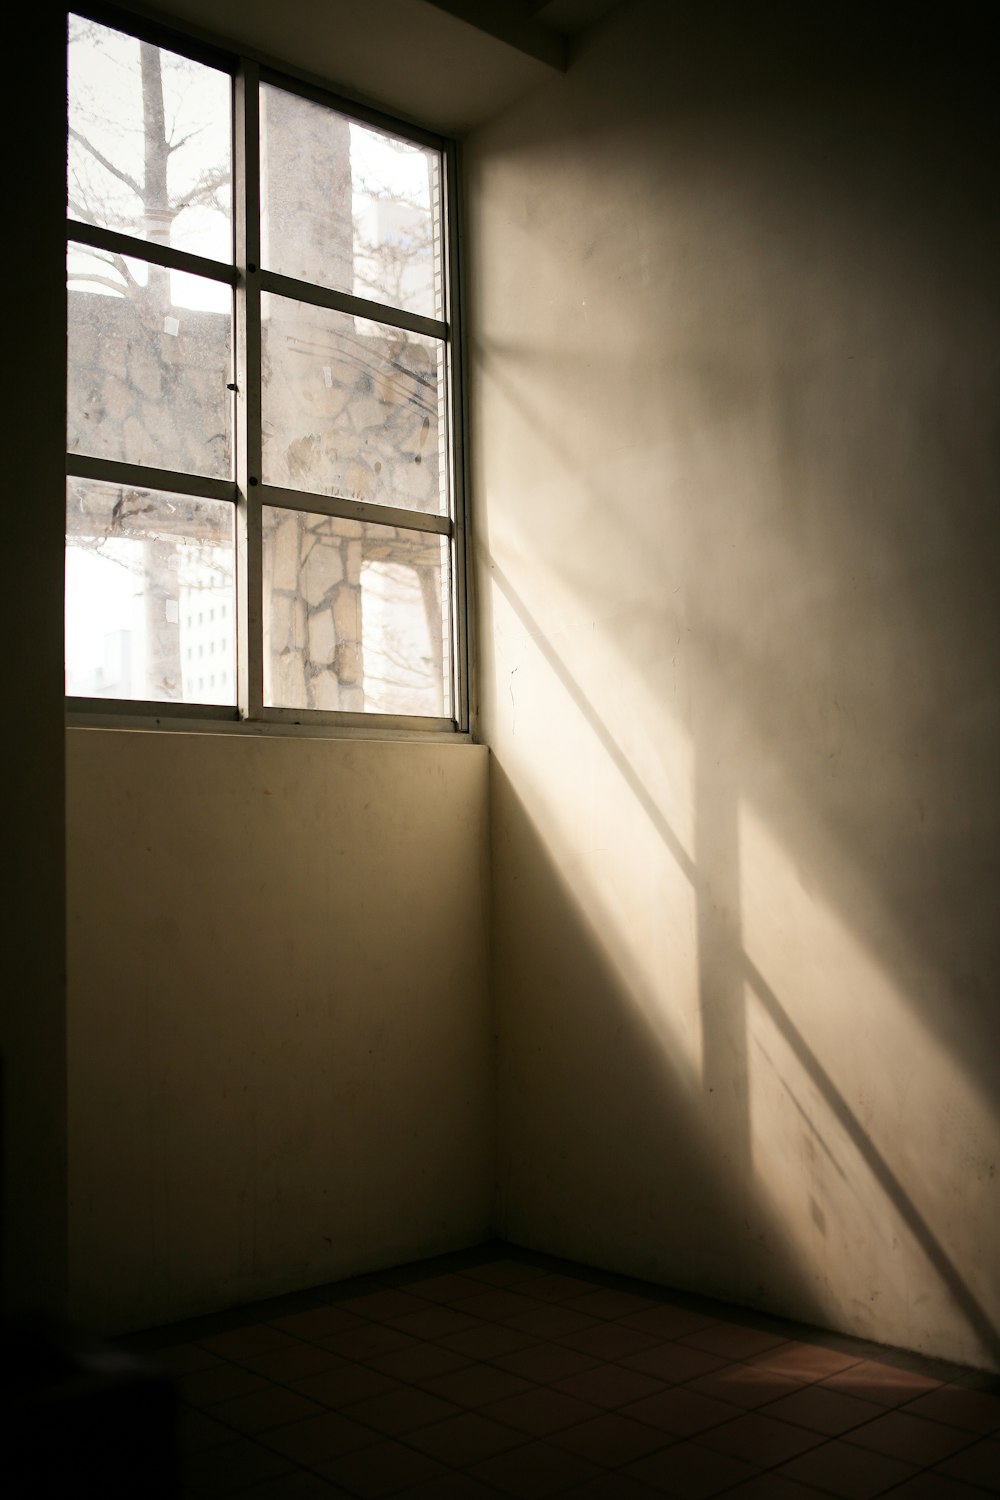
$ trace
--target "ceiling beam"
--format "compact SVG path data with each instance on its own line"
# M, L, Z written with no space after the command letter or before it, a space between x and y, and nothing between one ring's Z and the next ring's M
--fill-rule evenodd
M521 6L509 0L425 0L430 4L465 22L480 31L499 40L557 71L565 71L568 65L569 47L567 38L531 18L529 5Z

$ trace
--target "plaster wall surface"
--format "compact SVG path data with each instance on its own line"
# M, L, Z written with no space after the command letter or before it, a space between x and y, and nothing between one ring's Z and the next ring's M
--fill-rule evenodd
M484 733L491 750L493 977L500 1041L500 1230L514 1241L927 1352L995 1368L999 1355L1000 959L996 913L1000 748L998 542L998 222L990 168L996 132L974 13L961 8L924 36L914 11L717 4L697 7L627 5L584 40L568 72L472 135L466 146L472 439Z
M74 1316L107 1332L147 1326L480 1241L492 1228L494 1154L491 1031L487 1000L487 752L469 745L274 739L76 729L68 734L70 1281Z

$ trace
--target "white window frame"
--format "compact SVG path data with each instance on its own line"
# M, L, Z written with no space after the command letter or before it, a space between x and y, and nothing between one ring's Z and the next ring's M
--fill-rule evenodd
M362 737L470 738L469 554L463 433L464 413L457 228L459 221L457 142L359 103L298 74L272 66L265 60L224 49L116 6L83 3L66 10L223 71L232 78L233 132L232 186L234 255L232 265L67 218L67 242L112 251L175 270L192 272L234 290L234 479L226 480L66 452L66 476L229 502L236 509L237 707L182 702L66 696L68 723L79 725L289 734L307 732ZM367 712L272 707L264 705L262 514L266 506L439 534L449 542L451 577L451 718ZM267 292L442 340L446 352L449 516L264 484L262 476L261 374L261 296ZM259 85L270 84L440 155L444 317L434 319L266 270L260 258L260 160Z

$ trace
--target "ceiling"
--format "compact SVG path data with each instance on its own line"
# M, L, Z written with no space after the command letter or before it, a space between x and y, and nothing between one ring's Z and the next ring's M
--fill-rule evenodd
M447 134L462 136L565 67L574 38L620 4L623 0L285 0L279 5L270 0L160 0L156 6L133 7L160 18L176 18L204 39L239 45L243 50L334 86L340 91Z

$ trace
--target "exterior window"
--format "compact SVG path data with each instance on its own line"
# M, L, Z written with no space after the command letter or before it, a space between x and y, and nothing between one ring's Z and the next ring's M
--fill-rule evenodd
M66 685L72 708L89 713L335 723L443 730L467 729L463 518L456 449L458 410L448 143L342 104L310 87L130 21L112 25L75 13L69 21ZM208 656L223 668L205 678L192 669Z

